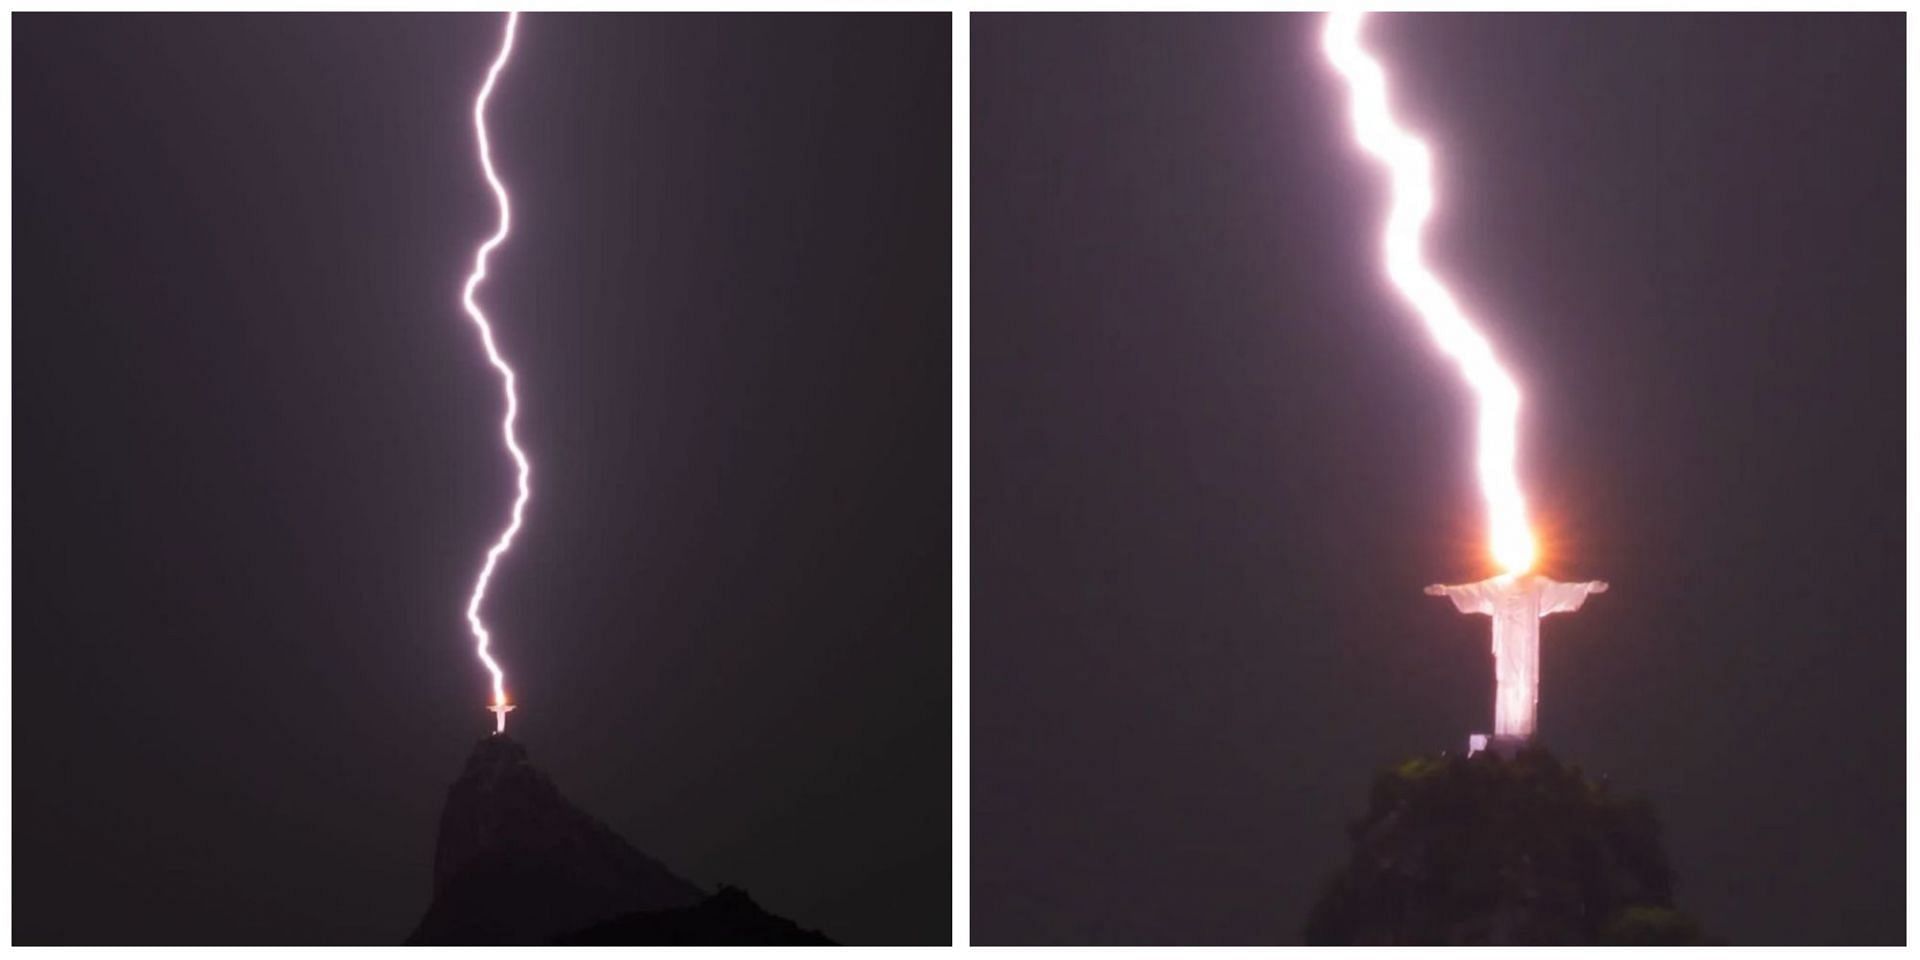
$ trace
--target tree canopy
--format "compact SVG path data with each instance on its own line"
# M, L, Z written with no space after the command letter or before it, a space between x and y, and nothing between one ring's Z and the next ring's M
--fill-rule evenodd
M1306 923L1309 944L1675 944L1703 942L1697 924L1673 907L1671 873L1652 806L1642 797L1621 794L1539 748L1526 748L1509 759L1484 750L1471 758L1453 755L1411 759L1375 777L1366 814L1350 825L1351 860L1327 881Z

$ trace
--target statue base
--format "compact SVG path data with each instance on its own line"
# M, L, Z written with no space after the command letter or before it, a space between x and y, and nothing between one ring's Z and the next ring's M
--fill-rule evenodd
M1468 757L1483 751L1490 751L1504 759L1510 760L1529 743L1529 738L1510 736L1492 736L1485 734L1473 734L1469 736Z

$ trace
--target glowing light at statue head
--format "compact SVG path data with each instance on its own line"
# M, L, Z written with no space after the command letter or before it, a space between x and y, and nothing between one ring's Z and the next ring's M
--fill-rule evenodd
M491 636L479 613L499 558L509 549L520 527L530 492L530 465L513 431L518 409L514 372L497 350L488 318L473 298L477 289L486 278L488 255L507 238L510 228L510 206L508 193L493 167L485 119L485 109L498 77L508 61L516 34L518 13L508 13L502 43L474 103L473 116L481 168L498 204L499 216L497 231L476 250L474 267L465 284L462 300L466 312L477 328L489 362L501 376L505 398L505 414L501 426L504 444L518 470L518 490L509 523L489 550L470 597L466 614L479 659L491 675L493 699L488 709L496 714L496 732L504 732L507 713L513 709L505 691L504 672L490 652Z
M1384 246L1387 277L1423 320L1443 352L1453 359L1478 399L1476 472L1489 515L1491 553L1496 563L1509 575L1524 572L1535 562L1536 548L1517 474L1517 422L1521 396L1517 385L1498 360L1491 346L1423 258L1422 231L1434 205L1430 152L1426 144L1400 126L1390 112L1385 70L1359 43L1363 12L1341 11L1329 14L1322 39L1327 56L1349 86L1352 123L1360 146L1387 167L1391 176L1392 207L1385 227Z

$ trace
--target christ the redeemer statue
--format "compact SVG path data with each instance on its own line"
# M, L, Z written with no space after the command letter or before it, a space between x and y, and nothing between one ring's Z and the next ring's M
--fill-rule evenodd
M1600 580L1564 584L1536 574L1501 575L1475 583L1457 586L1431 585L1424 590L1429 595L1450 597L1460 612L1491 616L1497 686L1494 738L1509 743L1529 739L1534 733L1539 681L1539 620L1546 615L1579 610L1588 595L1607 591L1608 585Z

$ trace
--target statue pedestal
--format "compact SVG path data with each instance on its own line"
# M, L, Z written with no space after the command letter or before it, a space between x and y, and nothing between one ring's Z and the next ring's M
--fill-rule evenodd
M1507 736L1492 736L1485 734L1473 734L1469 736L1468 757L1483 751L1490 751L1504 759L1511 759L1530 742L1528 738Z

